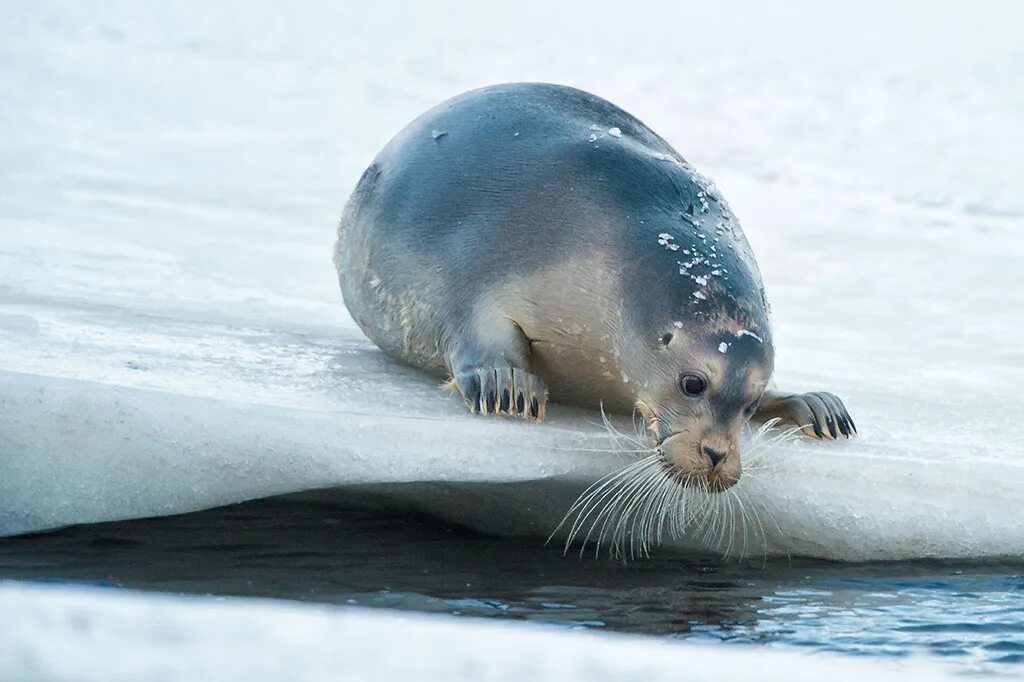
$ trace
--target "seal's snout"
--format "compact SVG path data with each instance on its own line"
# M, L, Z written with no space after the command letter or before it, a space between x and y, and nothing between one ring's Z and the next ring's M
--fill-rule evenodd
M713 492L718 492L726 489L738 482L741 474L741 467L739 454L732 440L718 435L710 435L704 438L697 438L685 433L677 433L665 439L661 444L661 454L682 484L703 487Z

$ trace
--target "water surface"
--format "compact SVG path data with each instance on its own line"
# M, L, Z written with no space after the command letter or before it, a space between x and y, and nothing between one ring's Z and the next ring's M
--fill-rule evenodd
M535 540L506 539L477 534L424 517L355 509L342 503L288 496L173 517L75 527L55 532L0 540L0 579L67 581L186 594L254 596L550 623L663 637L755 643L872 656L933 655L947 657L957 670L1024 675L1024 564L943 562L843 564L797 559L755 559L724 563L720 558L656 554L653 558L624 563L608 559L567 557Z

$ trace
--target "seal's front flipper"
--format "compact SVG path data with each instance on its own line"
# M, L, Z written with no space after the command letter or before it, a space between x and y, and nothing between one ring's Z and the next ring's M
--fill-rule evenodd
M485 367L461 372L454 377L454 386L462 395L470 411L485 414L504 414L526 418L544 419L548 394L546 387L540 378L520 368L508 367Z
M803 394L792 394L773 391L767 391L753 419L764 421L777 417L783 423L799 426L805 435L822 439L836 439L841 435L847 438L857 434L856 427L843 402L835 395L825 392L815 392Z
M449 358L453 379L450 385L459 391L471 411L486 414L502 414L544 420L549 393L543 381L529 371L529 341L518 326L506 319L487 325L487 333L469 335L456 344Z

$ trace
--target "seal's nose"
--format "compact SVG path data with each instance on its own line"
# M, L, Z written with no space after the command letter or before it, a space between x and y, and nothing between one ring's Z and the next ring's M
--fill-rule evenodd
M707 456L710 462L710 467L713 471L726 458L726 454L709 446L705 445L702 448L703 453Z

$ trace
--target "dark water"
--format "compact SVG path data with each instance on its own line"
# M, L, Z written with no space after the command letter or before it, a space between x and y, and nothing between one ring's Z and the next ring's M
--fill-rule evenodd
M853 565L794 559L723 564L717 557L657 557L625 564L605 559L563 557L558 549L530 540L511 540L479 535L418 516L399 516L287 496L177 517L76 527L57 532L0 540L0 578L78 582L181 593L255 596L545 622L658 636L785 645L870 656L896 656L922 652L947 657L956 670L1024 674L1024 564L935 562Z

